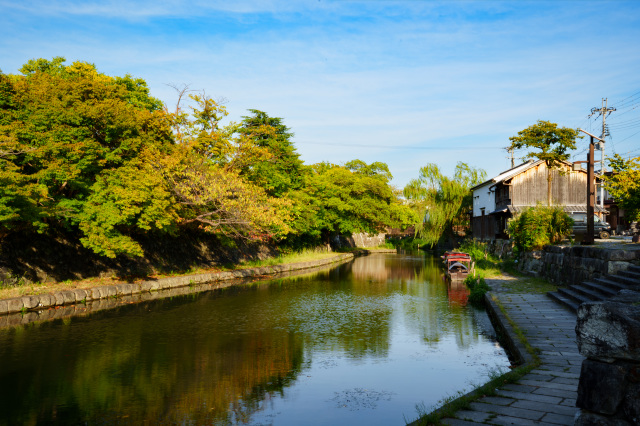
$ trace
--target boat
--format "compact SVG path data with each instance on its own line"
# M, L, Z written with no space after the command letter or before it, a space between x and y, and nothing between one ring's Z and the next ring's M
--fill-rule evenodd
M446 277L453 281L456 280L463 280L473 271L474 263L473 263L470 255L462 252L453 251L451 252L447 252L442 256L446 271Z

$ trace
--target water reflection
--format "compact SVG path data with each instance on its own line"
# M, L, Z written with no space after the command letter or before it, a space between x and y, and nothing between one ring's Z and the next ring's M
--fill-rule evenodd
M461 304L449 303L447 285L441 279L437 260L420 256L373 255L312 276L297 277L122 307L81 318L0 330L0 424L78 423L135 424L146 423L213 424L299 424L302 415L306 424L403 423L403 415L412 417L416 402L433 402L482 373L480 367L509 364L501 349L481 333L472 310Z

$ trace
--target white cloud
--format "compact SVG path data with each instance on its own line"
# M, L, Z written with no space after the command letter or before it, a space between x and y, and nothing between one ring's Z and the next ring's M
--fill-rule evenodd
M455 4L428 2L213 2L111 2L107 3L29 2L6 7L12 19L0 18L0 54L4 59L2 70L12 73L29 58L61 55L96 63L100 70L114 76L128 73L147 79L154 95L172 105L176 96L166 83L189 84L195 89L205 89L210 96L227 98L231 119L237 120L253 107L283 118L293 130L299 151L307 162L326 160L337 163L357 159L388 162L399 187L418 174L418 169L427 162L438 162L446 173L452 173L457 161L465 161L495 174L509 165L500 147L508 145L508 137L541 118L576 127L601 97L624 96L640 86L636 73L640 58L634 43L640 32L633 3L617 3L596 15L600 3L551 2L541 9L534 3L464 2ZM609 23L616 26L605 36L593 29ZM388 145L430 147L439 149L389 149ZM460 149L471 146L492 147L496 149ZM357 143L371 148L351 147Z

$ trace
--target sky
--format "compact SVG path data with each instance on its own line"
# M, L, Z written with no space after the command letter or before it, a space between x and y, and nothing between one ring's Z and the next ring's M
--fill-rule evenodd
M419 176L421 166L435 162L444 174L452 175L458 161L485 170L490 178L511 167L507 151L510 136L542 119L601 135L602 116L589 114L607 98L607 106L617 108L606 117L611 137L606 137L605 155L640 156L640 1L565 0L545 1L335 1L325 0L301 1L184 1L0 0L0 70L11 75L30 59L64 56L69 64L77 60L94 63L100 72L114 76L129 74L146 80L153 95L173 109L178 97L172 86L186 86L225 102L229 120L238 121L253 108L281 118L294 134L293 143L306 164L326 161L340 165L354 159L387 163L394 178L392 183L400 189ZM572 160L586 160L587 138L579 141ZM515 152L516 165L526 152Z

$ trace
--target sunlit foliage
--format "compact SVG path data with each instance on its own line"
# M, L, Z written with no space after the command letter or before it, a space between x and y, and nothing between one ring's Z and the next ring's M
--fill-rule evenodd
M640 157L630 158L626 160L618 154L615 154L613 158L609 158L609 164L613 172L611 176L604 176L606 188L620 207L625 210L625 214L631 222L640 220Z
M487 175L484 171L460 162L456 166L455 172L452 178L443 175L436 164L430 163L421 168L419 178L411 181L404 189L404 195L418 214L419 219L416 223L416 234L430 245L434 245L444 237L453 237L455 231L468 227L469 221L469 212L472 206L472 196L469 188L482 182Z
M570 155L570 151L576 148L576 138L580 138L578 130L563 127L559 128L557 124L547 121L539 120L537 123L519 132L517 136L510 137L511 144L510 149L520 149L524 148L537 150L526 154L524 158L533 158L544 161L547 167L548 196L547 205L552 206L552 175L551 170L555 168L563 174L563 169L559 168L561 162L569 160Z
M391 226L402 226L414 221L414 213L400 202L398 193L389 185L391 175L385 163L367 164L357 159L342 166L322 163L310 167L303 164L291 140L293 133L278 119L254 108L240 123L223 123L227 113L224 102L215 100L203 93L178 88L178 101L172 110L150 95L145 81L131 76L113 77L100 73L93 64L78 61L66 66L64 58L28 60L17 75L0 73L0 238L12 232L54 232L61 229L76 235L83 245L104 256L144 256L137 237L151 233L180 233L186 228L244 239L275 242L285 237L312 245L337 233L376 232Z

